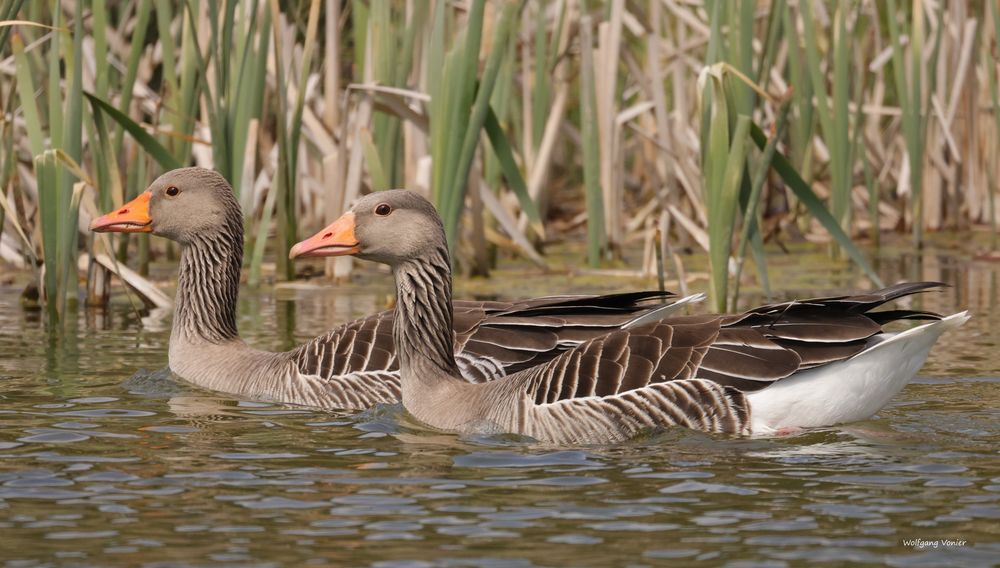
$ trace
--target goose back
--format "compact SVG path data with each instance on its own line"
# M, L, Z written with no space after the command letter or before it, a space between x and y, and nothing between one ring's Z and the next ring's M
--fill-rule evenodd
M544 440L559 443L604 442L626 439L645 429L678 425L711 432L749 434L752 413L745 394L763 390L799 372L850 359L869 348L885 323L905 319L941 319L937 314L917 310L869 311L888 301L940 285L936 283L917 283L864 294L788 302L764 306L737 315L705 315L676 317L627 330L617 330L585 342L546 363L514 375L480 395L487 401L478 408L504 408L502 412L490 411L492 424ZM455 417L452 426L473 421L463 417Z

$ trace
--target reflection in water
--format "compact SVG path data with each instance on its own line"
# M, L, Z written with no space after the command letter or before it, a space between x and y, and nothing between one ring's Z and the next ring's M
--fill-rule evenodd
M1000 558L1000 448L997 280L1000 265L928 253L921 264L887 250L878 268L888 282L904 279L945 280L954 287L912 299L913 307L948 312L970 307L975 317L962 329L944 337L918 379L872 421L775 438L746 440L671 429L611 447L555 448L508 436L456 436L423 428L396 404L350 415L239 400L189 387L164 369L170 319L145 315L143 329L129 308L70 320L67 334L52 337L18 308L16 290L0 290L0 560L11 565L410 565L623 565L715 565L742 562L780 566L815 561L904 565L992 565ZM264 349L283 349L343 321L383 308L392 283L374 274L364 286L312 291L293 288L240 300L240 326L249 343ZM856 272L798 258L775 258L788 298L867 286ZM553 293L552 278L519 275L501 294L508 297ZM913 539L966 541L962 546L903 544Z

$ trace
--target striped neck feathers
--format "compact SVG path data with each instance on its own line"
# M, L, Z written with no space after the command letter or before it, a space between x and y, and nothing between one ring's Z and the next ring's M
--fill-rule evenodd
M407 375L407 369L413 369L419 376L426 365L451 377L462 376L454 359L452 288L452 273L446 245L442 244L423 257L394 266L393 270L397 289L397 301L393 327L393 336L402 371Z
M194 235L183 245L180 265L173 330L174 335L181 335L190 340L201 340L211 343L220 343L238 338L236 322L236 309L243 252L242 224L237 214L234 219L228 219L225 227L220 231Z

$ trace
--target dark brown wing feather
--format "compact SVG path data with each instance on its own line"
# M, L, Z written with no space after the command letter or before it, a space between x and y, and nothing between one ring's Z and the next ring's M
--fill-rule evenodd
M784 348L794 352L800 359L799 369L808 369L819 365L849 358L863 350L866 344L865 340L851 341L836 343L801 342L792 340L772 338L773 342Z
M692 379L705 379L742 392L759 390L798 371L849 358L863 350L868 339L881 332L882 324L902 319L940 319L937 314L915 310L869 311L889 301L942 285L937 283L921 282L898 285L864 294L788 302L759 307L738 315L677 317L627 330L619 330L586 342L548 363L528 371L527 392L537 404L549 404L572 399L618 395L659 383Z
M866 313L890 301L906 296L936 288L946 287L947 285L940 282L925 281L922 282L901 283L871 292L860 294L799 300L767 305L748 310L747 314L757 314L772 313L787 310L789 306L806 305L816 307L824 307L839 308L849 312L860 313Z
M804 304L789 307L786 311L772 314L753 314L732 322L726 321L724 325L738 329L752 329L768 337L794 340L804 342L815 342L834 343L864 339L880 331L881 325L864 315L829 307L818 307Z
M573 346L616 330L629 321L651 309L659 307L674 294L657 292L638 292L600 296L561 296L531 299L508 303L493 302L475 327L466 333L456 335L456 353L461 353L460 361L465 358L488 359L492 364L485 367L487 372L496 367L502 367L505 375L545 363ZM478 382L492 379L497 377L477 374L477 365L462 368L466 378Z
M554 403L562 400L595 396L606 396L645 387L654 382L693 378L695 372L701 365L704 355L718 337L721 319L716 316L685 316L672 318L667 322L656 322L627 331L619 330L587 342L559 357L555 363L543 366L546 370L537 374L532 390L536 404ZM573 369L571 376L558 371Z

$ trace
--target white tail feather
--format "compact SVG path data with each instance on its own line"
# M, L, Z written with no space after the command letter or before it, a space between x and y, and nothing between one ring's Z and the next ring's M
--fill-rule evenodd
M751 427L754 434L770 434L781 428L825 426L866 419L876 413L913 378L925 361L932 346L945 331L959 327L969 319L968 312L961 312L930 323L894 334L881 334L862 352L849 359L800 372L764 389L747 395L751 413Z

